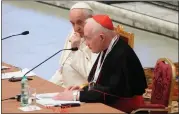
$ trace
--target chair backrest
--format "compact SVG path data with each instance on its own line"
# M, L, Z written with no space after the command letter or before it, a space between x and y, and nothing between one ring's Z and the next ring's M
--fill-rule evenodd
M155 67L154 71L154 75L152 87L151 102L153 104L161 104L167 106L165 107L171 106L172 97L173 87L176 75L176 70L174 65L171 60L170 60L167 58L162 58L158 60Z
M115 28L115 30L117 33L118 34L123 37L120 37L129 44L127 45L130 45L133 49L134 47L134 35L135 34L124 31L123 26L119 25Z

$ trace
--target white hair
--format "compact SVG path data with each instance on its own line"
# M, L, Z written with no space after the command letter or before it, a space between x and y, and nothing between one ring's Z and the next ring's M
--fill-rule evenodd
M83 9L84 14L86 18L92 17L93 15L93 11L88 9Z
M100 31L101 31L107 34L108 33L113 32L114 31L104 27L98 23L92 18L88 18L86 21L86 23L91 23L92 26L93 24L93 29L91 33L91 34L95 34L99 32Z

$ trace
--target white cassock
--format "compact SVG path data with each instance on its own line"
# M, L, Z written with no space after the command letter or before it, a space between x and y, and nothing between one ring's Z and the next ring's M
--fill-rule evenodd
M97 54L92 53L90 49L86 46L83 38L81 38L81 42L78 51L63 51L59 63L60 61L61 68L58 70L56 72L53 77L49 80L52 82L63 87L67 87L75 85L81 85L87 83L87 81L88 75L97 57ZM72 48L71 47L71 42L69 42L70 39L74 33L74 31L73 30L69 36L68 36L66 41L65 44L64 49Z

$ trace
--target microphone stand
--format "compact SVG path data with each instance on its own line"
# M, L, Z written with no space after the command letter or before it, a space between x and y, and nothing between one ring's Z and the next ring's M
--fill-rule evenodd
M77 51L79 49L77 48L73 48L69 49L64 49L60 50L45 60L30 70L26 73L25 72L24 76L31 72L31 71L35 69L39 66L43 64L43 63L47 61L56 55L60 52L64 50L68 50Z
M14 36L22 35L20 34L15 34L17 35L13 35L0 39L3 40L7 39Z
M12 77L8 80L11 82L13 82L22 81L20 80L24 77L29 73L44 63L56 55L60 52L65 50L69 50L76 51L79 49L76 47L75 48L65 49L60 50L48 58L46 59L42 62L41 63L34 67L24 74L22 78L18 78ZM31 78L27 78L29 80L33 80Z
M23 35L28 35L29 33L29 31L25 31L19 34L9 36L1 39L2 40L4 40L14 36Z
M32 69L25 73L23 77L25 76L33 70L37 68L37 67L41 65L56 55L60 52L65 50L69 50L76 51L79 49L76 47L75 48L65 49L60 50L45 60L36 66L32 68ZM0 100L3 101L12 99L16 99L19 100L21 96L19 95L14 96L16 97L11 97L6 99ZM13 77L8 80L12 80L15 78Z

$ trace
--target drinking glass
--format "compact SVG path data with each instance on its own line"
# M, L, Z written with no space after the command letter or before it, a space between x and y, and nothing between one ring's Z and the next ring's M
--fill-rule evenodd
M36 107L36 89L34 88L28 87L28 95L29 99L28 102L29 106L33 106Z

